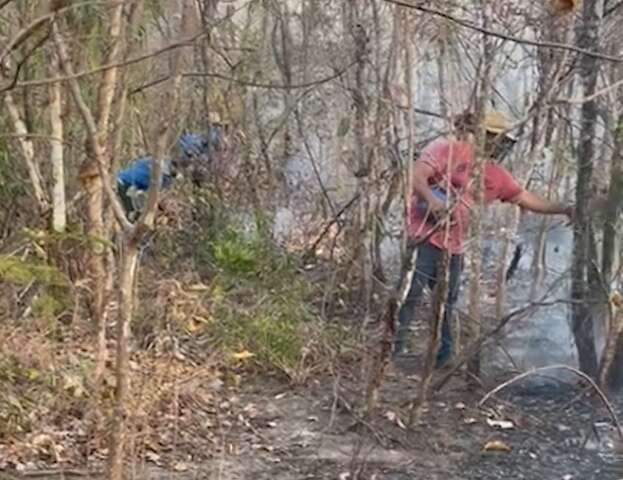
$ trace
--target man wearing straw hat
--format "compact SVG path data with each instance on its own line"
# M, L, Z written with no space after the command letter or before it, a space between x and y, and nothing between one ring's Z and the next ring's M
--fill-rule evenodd
M451 356L453 344L451 330L452 309L458 297L463 261L464 245L469 223L470 206L473 202L473 175L475 163L478 123L474 114L467 112L458 116L454 121L455 136L436 139L426 146L412 166L411 175L412 192L407 226L410 241L417 246L417 255L415 268L406 298L399 312L398 327L394 342L393 357L406 353L410 340L410 325L415 316L416 308L425 286L434 287L441 272L438 265L444 251L449 254L449 271L448 294L443 317L441 344L436 356L436 367L443 366ZM489 112L484 117L482 126L486 133L483 154L485 161L482 168L483 182L483 200L486 205L496 200L515 204L526 210L544 214L561 214L572 217L573 206L551 202L523 189L510 173L499 164L516 140L508 135L509 123L500 112Z

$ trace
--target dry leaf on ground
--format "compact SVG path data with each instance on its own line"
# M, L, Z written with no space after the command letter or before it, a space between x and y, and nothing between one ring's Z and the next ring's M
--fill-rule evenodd
M509 452L512 450L510 446L503 442L498 440L494 440L494 441L487 442L484 447L484 451Z

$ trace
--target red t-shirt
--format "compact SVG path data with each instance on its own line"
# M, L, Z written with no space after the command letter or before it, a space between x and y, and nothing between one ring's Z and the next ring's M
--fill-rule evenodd
M452 210L452 220L450 228L435 226L434 222L427 221L427 213L417 211L416 206L420 200L416 194L412 195L408 229L410 237L417 240L425 238L435 229L428 241L439 248L445 249L454 254L462 253L469 224L470 208L473 202L472 192L473 188L472 174L474 163L474 147L470 143L446 139L437 139L425 147L417 161L425 163L435 171L429 182L430 186L438 186L443 189L456 201L456 205ZM483 197L486 204L499 200L506 202L511 201L522 192L522 188L507 170L493 162L485 162L484 167L484 188Z

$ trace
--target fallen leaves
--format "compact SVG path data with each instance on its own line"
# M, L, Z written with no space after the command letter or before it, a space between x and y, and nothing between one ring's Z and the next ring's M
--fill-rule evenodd
M173 470L177 472L187 472L190 468L188 464L184 462L180 461L173 464Z
M623 296L620 291L614 290L610 296L610 303L614 306L620 309L623 305Z
M502 429L502 430L513 429L515 425L512 421L504 420L497 420L489 418L486 419L487 423L490 427Z
M69 374L65 374L63 377L63 386L64 390L71 394L75 398L79 398L83 397L86 393L86 389L84 384L81 378L77 375Z
M512 451L511 447L502 441L498 440L488 441L484 446L484 451L491 452L502 452L507 453Z
M243 351L231 354L232 359L239 361L243 361L253 357L255 355L247 350L243 350Z
M406 430L406 426L401 420L399 415L392 411L387 411L384 416L388 420L396 425L400 428L404 430Z

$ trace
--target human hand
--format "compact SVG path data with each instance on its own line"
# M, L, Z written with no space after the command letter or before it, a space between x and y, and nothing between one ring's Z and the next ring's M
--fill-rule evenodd
M428 207L430 214L439 219L447 212L447 207L445 203L434 195L428 200Z

